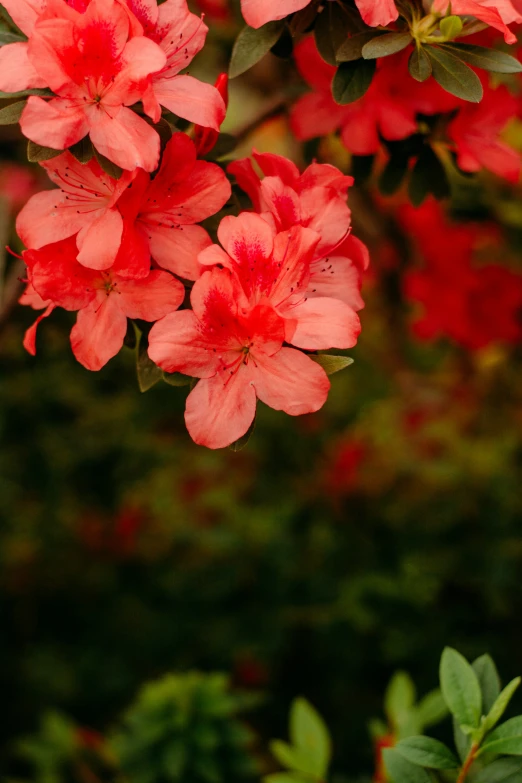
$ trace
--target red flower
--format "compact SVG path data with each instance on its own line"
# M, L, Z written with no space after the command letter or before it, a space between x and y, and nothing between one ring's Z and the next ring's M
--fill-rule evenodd
M78 361L90 370L99 370L121 349L127 329L127 318L136 318L148 321L154 321L178 308L184 299L184 286L167 272L152 270L146 278L139 280L127 280L111 270L97 271L86 268L76 261L77 250L75 241L72 237L38 250L26 250L24 255L32 288L41 297L43 305L48 304L45 318L56 305L71 311L78 311L77 321L71 332L72 349ZM33 354L35 327L31 327L25 347Z
M185 421L190 435L196 443L215 449L229 445L244 435L254 420L257 398L276 410L282 410L293 416L318 411L326 400L330 384L324 371L306 355L295 349L283 347L285 336L285 323L266 300L249 307L235 278L228 270L216 268L203 274L191 290L192 309L170 314L153 326L149 336L149 354L153 361L168 372L181 372L201 379L187 398Z
M241 6L243 15L247 24L254 28L258 28L270 21L283 18L308 6L311 0L241 0ZM386 26L399 17L397 9L393 0L356 0L356 4L365 22L371 26Z
M56 18L46 13L37 21L29 41L29 59L39 75L57 96L48 101L38 96L30 96L20 121L22 132L33 142L56 149L65 149L75 144L88 134L97 150L122 168L132 170L139 167L151 172L156 168L159 155L159 136L147 122L127 107L143 99L149 75L162 69L166 62L165 54L158 45L142 36L129 38L132 32L129 12L116 0L92 0L84 14L69 8L67 18Z
M522 322L520 318L522 307L522 276L504 267L490 264L478 267L474 262L475 251L487 240L494 246L498 241L498 236L490 227L473 224L458 224L450 222L444 215L436 201L429 201L418 210L408 206L401 209L400 220L415 238L424 263L423 268L409 271L404 277L404 291L407 298L420 303L425 311L414 323L415 334L421 339L430 340L445 336L468 349L475 350L497 341L516 343L522 339Z
M70 153L66 153L42 164L50 178L61 189L41 192L33 196L18 215L16 227L21 239L28 248L37 249L49 244L77 234L78 261L85 266L96 269L106 269L112 266L120 248L123 229L123 221L117 206L118 199L134 179L133 173L125 172L120 180L113 179L103 171L95 159L83 166Z
M207 155L214 147L219 137L219 131L200 125L196 125L194 131L194 137L198 155L203 156ZM215 86L221 96L226 107L228 107L228 76L225 72L218 76Z
M196 280L202 272L197 260L198 253L212 243L204 228L195 224L218 212L230 197L231 187L222 169L215 164L197 160L194 142L182 133L175 133L165 148L160 168L153 180L142 170L120 198L118 205L123 217L124 227L120 252L116 260L116 267L122 269L125 264L127 274L136 277L148 274L151 254L158 265L188 280Z
M236 160L228 166L228 172L236 177L238 184L249 196L256 211L260 213L281 232L300 225L314 230L321 236L310 269L310 280L307 293L309 297L328 296L343 300L356 311L365 306L360 296L361 274L369 265L369 256L366 246L351 234L351 214L346 202L348 187L353 184L353 179L343 175L335 166L313 163L301 174L295 164L284 157L268 153L260 154L254 151L253 156L266 177L261 179L249 159Z
M239 217L225 217L220 224L217 235L225 251L215 244L199 254L199 262L207 266L220 265L234 273L240 285L244 302L251 306L267 301L284 321L285 341L300 348L311 350L354 347L360 332L359 318L351 307L339 299L323 296L309 297L311 266L320 237L314 230L297 226L287 231L277 233L261 216L251 213L241 213Z
M166 63L152 75L143 102L147 114L156 122L161 118L161 105L177 115L198 124L218 131L225 117L226 109L222 96L215 87L186 74L181 75L180 71L188 67L194 57L203 47L208 29L201 19L188 10L187 0L168 0L158 7L156 0L126 0L129 7L142 24L145 34L160 46L166 57Z
M504 34L506 43L512 44L516 42L516 37L506 25L514 22L518 23L522 22L522 11L519 0L434 0L431 10L444 14L448 13L461 16L472 16Z
M498 138L509 121L517 115L518 107L517 99L511 95L505 85L494 89L490 87L487 78L483 78L484 96L480 104L464 103L459 112L448 128L448 134L454 143L459 167L464 171L476 172L484 168L516 184L520 176L521 164L521 155Z
M317 51L313 38L309 37L296 47L295 56L297 66L303 78L316 90L302 97L293 107L291 115L291 127L298 139L306 140L330 133L340 128L342 141L345 147L355 155L370 155L377 152L381 145L380 136L389 141L397 141L408 137L417 131L417 114L433 114L451 110L460 102L432 81L422 84L416 82L409 76L407 64L408 54L400 53L378 61L377 71L370 87L363 97L351 104L342 107L335 103L331 94L331 84L336 69L324 62Z

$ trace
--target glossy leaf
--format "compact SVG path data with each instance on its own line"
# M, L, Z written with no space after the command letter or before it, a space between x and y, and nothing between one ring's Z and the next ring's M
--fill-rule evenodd
M477 773L473 780L473 783L521 783L522 779L522 759L514 758L507 758L503 759L499 759L489 764Z
M431 61L424 47L420 46L416 46L409 59L408 66L410 75L418 82L423 82L427 80L432 73L432 66Z
M447 647L443 652L440 667L440 675L441 689L448 708L458 721L460 725L466 724L470 726L477 727L480 721L482 700L479 682L474 670L466 659L454 649Z
M176 387L181 387L188 386L192 383L192 378L188 376L184 375L180 373L169 373L163 372L163 381L169 385Z
M444 18L440 21L440 31L445 38L449 40L457 37L462 31L463 27L463 23L459 16L452 15Z
M475 67L498 73L518 73L522 71L522 64L514 57L501 51L471 44L457 43L442 44L442 48L453 55Z
M235 78L248 70L265 56L276 43L279 39L285 27L284 20L270 22L256 30L247 26L242 29L237 38L233 48L229 70L229 74L230 78Z
M326 3L323 11L317 17L314 29L314 35L317 48L322 58L331 65L336 65L338 61L336 55L337 51L345 42L349 34L347 17L344 13L340 6L335 3Z
M460 766L459 761L450 749L440 741L428 737L420 736L408 738L400 741L395 748L402 756L417 765L424 767L435 769L455 769Z
M332 91L334 99L339 105L345 105L354 102L363 96L368 89L372 81L376 68L376 64L374 60L356 60L356 61L343 63L338 67L332 83Z
M327 728L323 720L311 704L301 697L293 702L290 714L290 737L293 744L302 754L309 758L313 766L313 772L321 779L325 778L331 757L331 739Z
M104 156L99 153L95 148L94 150L94 154L99 164L104 172L114 179L118 179L122 176L123 172L121 168Z
M315 355L311 355L310 358L324 369L327 375L331 375L342 370L351 365L354 361L352 358L343 356L324 354L319 354Z
M483 96L483 89L480 80L473 70L466 65L458 58L446 50L439 47L430 46L426 48L432 67L432 74L436 81L448 92L466 101L479 103Z
M517 755L522 755L522 716L517 716L496 727L487 737L481 749L481 753L485 752L502 754Z
M363 55L362 52L363 46L375 37L375 30L366 31L362 31L353 35L346 39L342 45L337 51L337 62L349 62L360 59Z
M403 50L412 42L412 35L408 32L393 32L372 38L369 42L364 45L362 49L362 54L365 59L372 59L391 55Z
M481 690L482 696L482 709L485 714L490 711L501 692L501 684L499 675L495 664L492 658L488 654L484 654L473 661L472 667L477 676Z
M7 106L0 109L0 125L13 125L18 124L26 104L25 100L12 103Z
M285 767L289 769L316 778L314 764L312 760L298 749L280 740L275 740L270 743L270 749L275 758Z
M89 137L87 136L76 144L69 148L69 152L83 165L87 164L92 158L94 154L94 149Z
M519 686L521 681L521 677L517 677L510 682L503 690L500 694L487 715L484 722L484 732L490 731L498 722L504 713L513 695Z
M449 711L441 693L440 689L435 689L427 694L419 703L417 707L417 712L418 718L423 728L432 726L438 723L448 715Z
M30 162L40 162L49 160L62 154L64 150L57 150L39 145L29 140L27 147L27 157Z
M427 771L410 761L403 756L395 749L385 749L383 752L383 759L385 768L391 780L391 783L432 783L432 779Z
M0 47L7 45L12 43L23 42L27 41L27 38L18 34L4 30L0 30Z
M248 444L254 432L256 424L256 418L255 416L252 423L245 434L240 438L229 446L229 450L233 452L239 452L243 450Z

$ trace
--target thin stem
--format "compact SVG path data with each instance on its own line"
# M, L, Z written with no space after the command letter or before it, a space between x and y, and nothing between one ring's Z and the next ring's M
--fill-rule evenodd
M471 746L467 756L462 767L458 778L456 783L464 783L472 765L476 757L479 746L477 743L473 743Z

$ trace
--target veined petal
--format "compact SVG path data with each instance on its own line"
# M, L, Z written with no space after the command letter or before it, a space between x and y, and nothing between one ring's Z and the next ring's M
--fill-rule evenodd
M296 186L300 178L300 173L298 167L290 160L282 156L271 153L259 153L254 149L252 154L262 171L266 177L279 177L285 185L292 187Z
M398 18L398 11L393 0L365 0L356 0L356 4L364 21L370 26L374 27L379 26L387 26Z
M187 429L192 439L198 444L213 449L224 448L237 440L247 432L255 417L256 403L256 393L251 383L249 368L243 366L231 376L226 372L222 372L209 379L200 380L187 399L185 417Z
M258 398L267 405L276 410L282 410L292 416L312 413L320 409L325 403L330 387L330 383L323 369L300 351L284 347L270 358L261 353L255 357L255 365L252 369L252 382Z
M82 229L86 222L86 217L73 209L69 209L66 200L66 194L58 190L52 190L38 193L31 197L19 214L16 221L16 227L18 235L26 247L36 249L72 236Z
M13 93L29 89L42 88L47 86L46 81L39 75L30 61L28 55L28 44L23 41L3 46L0 50L0 90L9 93Z
M150 245L150 253L158 265L186 280L197 280L203 270L198 260L199 253L210 247L212 242L207 232L200 226L181 226L177 228L153 226L149 224L144 227L148 234Z
M159 7L158 21L156 33L167 56L167 67L168 75L172 77L188 66L196 54L203 48L208 30L202 19L189 11L186 0L168 0Z
M167 315L155 323L149 334L149 345L148 352L151 359L159 366L167 372L179 372L193 377L206 378L214 376L220 365L220 360L211 343L206 338L201 329L197 318L192 310L183 310Z
M156 131L134 112L126 107L122 107L114 118L103 111L98 111L95 117L91 122L90 134L92 143L99 152L117 165L124 169L133 170L139 167L148 172L154 171L158 163L160 148L160 140Z
M226 109L223 99L217 89L212 85L202 82L191 76L187 75L167 76L163 74L152 78L154 93L159 103L173 113L196 124L211 128L218 131L225 117Z
M338 299L345 303L355 311L361 310L364 306L360 291L361 279L361 272L351 258L334 254L327 258L320 259L312 264L307 296L309 298L325 297Z
M95 285L98 275L95 271L86 269L76 261L77 251L75 238L71 237L56 243L48 245L38 250L29 250L24 252L24 259L31 272L30 278L34 288L43 300L49 300L66 309L72 311L85 307L96 295Z
M91 269L104 270L112 266L118 253L121 244L123 229L123 220L117 209L103 209L95 218L82 228L77 237L77 244L79 251L77 258L79 263Z
M118 297L113 295L103 295L78 312L77 321L71 332L71 346L76 359L86 368L93 371L99 370L112 358L118 353L122 346L127 329L127 318L120 308L118 302Z
M292 324L286 337L287 341L296 346L308 350L323 350L331 348L345 349L353 347L356 343L361 330L359 316L346 304L336 298L309 298L301 304L293 307L289 312L290 317L296 321Z
M147 321L155 321L176 310L182 304L185 294L185 289L181 282L167 272L152 270L147 278L140 280L117 278L117 290L120 295L120 306L129 318L136 318Z
M309 4L310 0L241 0L241 8L243 16L248 25L256 29L270 21L282 19L290 14L300 10Z
M45 0L2 0L2 4L8 12L17 26L21 29L24 34L28 36L32 33L38 17L43 11L45 7Z
M82 108L68 99L54 98L48 102L37 96L30 96L20 119L20 126L23 134L29 139L37 144L59 150L65 149L75 144L87 135L89 126L86 116Z

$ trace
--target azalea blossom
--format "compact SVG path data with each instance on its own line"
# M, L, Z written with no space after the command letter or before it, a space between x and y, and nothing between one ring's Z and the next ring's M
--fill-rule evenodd
M186 134L176 132L165 148L159 171L152 180L146 172L140 171L118 201L118 208L123 218L123 230L120 250L114 266L120 270L125 268L129 276L138 277L147 275L150 267L150 256L160 266L187 280L196 280L202 271L197 259L200 252L211 244L210 237L204 228L197 224L219 211L231 196L231 187L222 169L214 163L197 160L195 144Z
M483 78L484 96L481 102L477 104L465 103L448 127L448 134L453 143L457 156L457 163L462 170L468 172L476 172L484 168L515 184L519 180L521 169L521 156L519 152L508 145L500 137L507 125L517 115L518 101L504 85L494 89L490 87L487 78Z
M295 58L298 69L304 79L315 90L297 101L291 112L291 128L299 140L306 140L333 132L340 128L342 141L345 147L355 155L370 155L377 152L381 145L381 136L388 141L397 141L408 137L417 131L417 114L430 115L453 110L461 101L443 90L434 80L421 84L414 81L408 74L408 53L400 53L379 60L376 73L366 94L355 102L345 106L336 105L331 94L331 85L336 69L323 61L318 52L312 37L308 37L295 48Z
M33 142L59 150L68 148L89 134L94 147L102 154L124 169L134 170L137 166L151 172L157 165L159 154L159 135L149 124L128 107L142 99L147 88L147 76L164 68L166 56L157 44L143 36L132 36L129 12L116 0L92 0L84 14L70 8L66 18L55 18L45 14L37 20L29 40L28 56L37 73L57 96L47 100L35 95L29 98L20 121L22 133Z
M277 231L283 231L299 225L315 230L320 237L310 269L310 277L307 293L309 297L326 296L341 299L357 311L364 306L360 294L361 277L369 262L368 250L363 243L351 234L351 213L347 203L348 188L353 184L353 178L344 175L333 165L312 163L302 174L293 162L281 156L268 153L260 154L254 151L253 156L265 176L261 179L249 158L235 161L228 166L228 172L236 177L238 184L249 196L255 209L273 224Z
M193 287L191 294L192 309L170 314L154 325L149 335L149 355L154 362L167 372L179 372L201 379L187 398L185 420L189 433L195 442L213 449L226 447L244 435L254 420L257 399L274 408L295 416L318 411L326 400L330 384L323 369L300 351L282 346L285 339L285 323L266 300L249 306L235 276L227 269L215 268L203 274Z
M245 212L236 217L226 217L221 221L218 231L218 237L223 249L216 244L200 253L198 260L203 266L219 265L231 271L237 278L247 301L252 305L267 301L284 321L286 342L308 350L319 350L331 348L349 348L355 345L360 331L360 323L357 314L348 304L335 298L322 296L308 297L308 291L311 274L311 265L321 236L311 229L295 226L288 231L278 232L259 215Z
M30 291L25 297L24 303L48 308L38 321L50 314L56 305L72 312L78 311L77 321L71 332L71 343L73 352L78 361L90 370L99 370L121 349L127 329L127 318L155 321L178 308L184 300L184 286L167 272L152 270L146 278L139 280L123 278L112 270L92 270L83 266L76 261L77 250L75 238L71 237L57 243L48 245L38 250L26 250L23 256L28 268ZM30 352L35 353L35 324L26 337L25 345ZM35 300L34 294L38 294L39 300Z
M281 19L308 6L311 0L241 0L241 7L243 16L248 25L254 28L258 28L270 21ZM398 12L393 0L356 0L356 4L364 21L371 26L386 26L398 18Z
M462 16L471 16L483 22L492 28L501 31L504 35L506 43L512 44L516 42L516 35L506 26L513 22L522 23L522 3L518 0L450 0L434 0L431 10L444 14L450 14Z
M126 0L129 7L142 24L145 35L159 46L165 55L165 63L151 74L147 90L143 97L143 104L148 115L157 123L160 119L162 106L175 114L199 125L218 130L225 117L226 111L225 103L220 93L216 88L180 71L188 67L195 56L204 46L208 28L199 17L189 11L186 0L168 0L158 7L156 0Z
M28 248L39 249L45 245L57 242L73 235L77 237L78 261L85 266L95 269L107 269L113 265L120 248L123 230L123 219L117 207L117 201L135 177L133 173L125 172L119 180L114 179L104 172L95 158L83 166L68 151L59 156L41 164L59 190L48 190L34 195L18 215L16 226L20 238Z
M470 350L477 350L495 342L518 343L522 338L522 328L520 317L522 310L522 276L505 267L493 264L477 265L475 257L479 248L490 247L490 254L499 243L498 231L490 225L468 223L460 224L448 220L437 201L429 200L420 208L402 207L398 216L401 223L412 237L422 260L422 267L408 271L404 278L404 292L408 300L419 304L421 309L413 324L414 333L424 341L446 337Z

